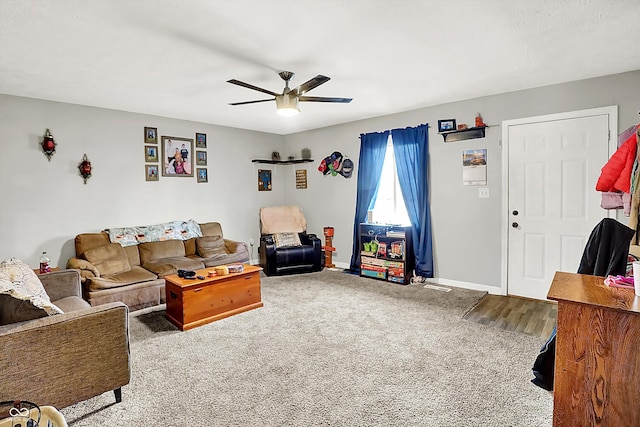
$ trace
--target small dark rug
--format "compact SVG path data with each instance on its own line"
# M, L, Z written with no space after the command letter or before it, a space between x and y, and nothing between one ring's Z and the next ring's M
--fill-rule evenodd
M557 305L550 301L535 300L520 297L495 295L487 294L470 310L464 315L463 319L476 322L481 324L506 330L544 338L549 336L557 320Z

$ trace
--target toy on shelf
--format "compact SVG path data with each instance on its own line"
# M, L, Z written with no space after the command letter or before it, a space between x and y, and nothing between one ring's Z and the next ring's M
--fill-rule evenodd
M389 254L389 258L400 259L404 257L404 242L402 241L391 242Z

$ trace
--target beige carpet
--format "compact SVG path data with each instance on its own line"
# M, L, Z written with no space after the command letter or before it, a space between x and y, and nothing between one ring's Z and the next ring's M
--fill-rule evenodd
M420 284L404 286L367 279L340 272L328 271L285 277L263 277L263 307L182 333L165 320L163 310L140 313L131 317L132 381L123 388L123 403L113 405L113 392L62 409L70 426L426 426L551 426L552 400L547 393L531 384L531 365L543 340L528 335L506 331L463 320L462 316L480 300L484 293L454 288L450 293L425 288Z

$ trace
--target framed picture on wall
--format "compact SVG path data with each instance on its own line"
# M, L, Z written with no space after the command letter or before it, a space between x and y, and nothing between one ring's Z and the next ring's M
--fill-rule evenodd
M307 189L307 170L305 169L300 169L302 170L297 170L295 171L296 183L296 189Z
M158 166L156 165L145 165L145 173L146 181L158 181Z
M268 170L258 169L258 191L272 191L272 171Z
M197 168L197 182L200 183L204 183L208 182L208 178L207 169L205 168Z
M158 148L155 146L146 146L145 144L145 162L157 162L158 160L158 156L157 152Z
M196 151L196 165L201 166L207 166L207 152L205 151Z
M193 144L193 139L167 136L161 136L162 160L162 176L173 177L194 177Z
M157 144L158 142L157 132L157 128L151 127L144 127L144 140L146 144Z
M196 147L199 148L207 148L207 139L206 134L202 133L196 133Z
M456 130L456 120L454 119L445 119L443 120L438 120L438 132L441 133Z

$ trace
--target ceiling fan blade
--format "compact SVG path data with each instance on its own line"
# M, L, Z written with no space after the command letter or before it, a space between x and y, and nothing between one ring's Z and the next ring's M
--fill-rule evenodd
M276 100L275 99L275 98L271 99L257 100L251 101L239 102L233 103L229 103L229 105L243 105L257 103L272 101Z
M258 87L241 81L235 79L231 79L226 82L237 85L258 91L269 94L273 96L279 95L269 90Z
M352 98L348 98L326 97L316 97L304 96L300 96L299 99L300 102L318 102L341 103L350 103L352 100Z
M294 92L299 96L303 95L307 92L330 80L330 77L325 76L321 75L317 75L317 76L302 84L296 88L291 91Z

